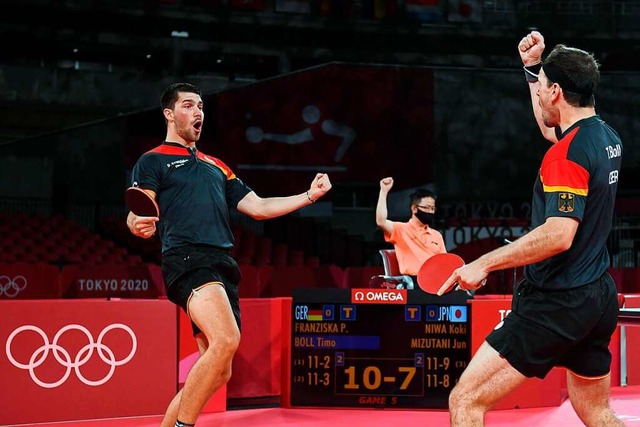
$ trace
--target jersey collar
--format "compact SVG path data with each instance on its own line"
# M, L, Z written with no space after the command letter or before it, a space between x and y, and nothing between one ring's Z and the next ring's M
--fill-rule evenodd
M188 147L182 144L176 142L164 141L163 144L164 145L181 148L183 148L189 151L191 151L192 150ZM197 147L194 147L194 150L197 151Z
M596 115L582 119L576 122L569 127L563 132L562 131L561 137L557 139L559 140L563 138L570 132L577 127L584 126L588 126L601 121L600 116L596 114Z

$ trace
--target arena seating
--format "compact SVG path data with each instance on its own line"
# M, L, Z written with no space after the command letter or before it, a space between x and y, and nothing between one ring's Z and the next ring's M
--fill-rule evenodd
M5 215L0 216L0 275L2 290L0 298L75 298L84 297L154 298L165 296L160 265L160 248L158 239L138 239L130 234L123 220L108 217L99 225L99 233L93 232L59 216L47 217L23 214ZM275 242L272 238L234 224L233 229L236 244L232 253L240 265L242 276L239 291L242 298L289 297L295 287L347 288L368 287L370 278L383 273L382 265L365 265L358 263L344 265L323 262L319 255L297 248L295 243ZM514 285L523 277L523 269L492 272L486 285L477 294L511 294ZM609 268L620 292L631 293L640 292L640 268ZM484 238L461 245L452 250L468 262L499 246L500 242L494 238ZM276 229L289 234L302 233L303 227L286 225L290 229ZM340 253L345 256L350 250L346 246ZM339 239L332 239L329 245L338 245ZM28 287L22 290L23 281L28 282ZM313 235L307 232L306 239Z

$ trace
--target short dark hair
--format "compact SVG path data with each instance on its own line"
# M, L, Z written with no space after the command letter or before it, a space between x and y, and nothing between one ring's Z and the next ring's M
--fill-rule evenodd
M194 85L187 83L182 82L172 84L166 88L162 94L161 99L161 105L163 110L167 108L172 109L179 97L179 93L193 93L201 95L200 89Z
M437 198L434 192L428 189L424 188L419 188L410 194L410 206L417 205L418 205L423 198L428 197L433 198L435 201Z
M599 64L592 54L580 49L568 47L560 43L552 50L544 61L542 67L548 79L549 85L556 83L563 89L564 97L568 104L575 107L580 107L595 106L595 98L594 94L600 80Z

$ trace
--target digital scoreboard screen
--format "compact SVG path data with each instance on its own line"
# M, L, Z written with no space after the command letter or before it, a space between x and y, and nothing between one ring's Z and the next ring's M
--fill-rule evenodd
M367 289L294 289L292 303L291 406L423 408L448 408L448 395L470 360L470 308L467 304L468 295L462 291L439 297L429 295L420 290Z

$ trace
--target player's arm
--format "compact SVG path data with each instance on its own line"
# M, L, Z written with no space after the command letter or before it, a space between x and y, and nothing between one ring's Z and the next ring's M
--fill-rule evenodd
M318 173L314 179L309 189L303 193L286 197L276 197L262 198L252 191L242 198L237 206L237 210L257 220L269 219L281 216L289 213L313 203L326 194L331 188L331 183L327 174Z
M544 223L507 245L503 246L480 257L477 261L480 267L488 272L522 266L538 262L568 250L572 245L579 223L576 218L568 217L548 217Z
M126 222L127 226L132 234L138 237L147 239L154 235L156 231L156 223L159 219L156 217L144 217L135 215L131 210L128 214ZM143 189L154 201L156 198L156 194L153 190Z
M571 247L579 224L578 219L570 217L548 217L544 223L509 244L498 248L483 255L474 261L456 270L443 285L439 292L444 292L457 282L461 289L470 290L476 289L481 286L483 281L491 271L513 268L538 262L565 251Z
M542 54L545 47L544 38L538 31L532 31L519 42L518 49L519 53L524 66L530 92L530 96L533 109L534 116L543 137L553 143L558 141L555 128L547 127L544 123L542 116L542 110L539 102L538 91L540 83L537 79L537 74L539 71L542 60Z
M393 230L393 222L388 219L387 195L393 185L393 178L388 177L381 180L380 183L380 190L375 212L376 218L376 224L383 232L387 236L392 234Z

